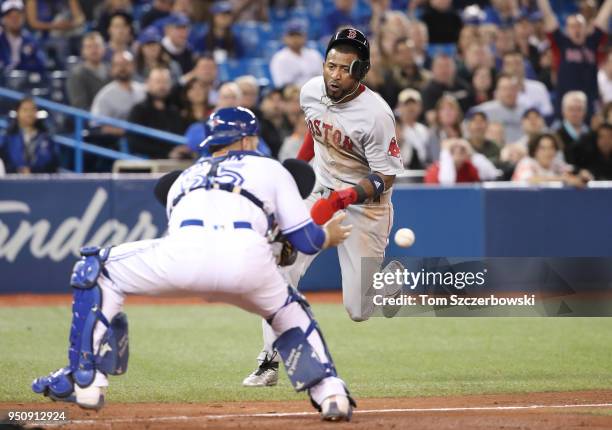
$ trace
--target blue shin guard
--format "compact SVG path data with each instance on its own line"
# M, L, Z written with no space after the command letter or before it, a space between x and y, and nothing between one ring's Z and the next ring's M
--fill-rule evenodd
M121 374L126 372L129 354L127 330L127 319L124 313L118 313L109 323L102 313L102 294L97 282L100 273L109 276L104 267L104 262L108 256L109 250L95 247L81 249L82 258L75 264L71 278L71 284L73 291L72 321L70 334L69 365L47 376L36 379L32 384L33 391L50 397L55 400L68 401L75 401L74 390L75 383L84 388L92 384L97 370L106 374ZM108 327L102 338L98 354L94 356L93 345L93 332L98 320Z
M337 376L336 370L326 345L322 334L306 300L301 294L289 286L289 297L285 306L296 301L300 305L310 319L310 323L306 331L299 327L294 327L282 333L273 344L283 361L290 380L296 391L301 391L309 389L326 377ZM322 353L326 356L324 362L307 339L313 332L317 334L324 349Z

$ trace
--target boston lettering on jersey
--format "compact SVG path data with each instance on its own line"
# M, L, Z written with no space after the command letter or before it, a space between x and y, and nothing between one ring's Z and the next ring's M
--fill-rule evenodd
M353 143L349 136L343 134L341 130L333 128L333 125L325 123L318 119L313 120L308 120L307 123L309 129L313 137L322 137L323 142L334 145L347 151L351 151L353 147Z

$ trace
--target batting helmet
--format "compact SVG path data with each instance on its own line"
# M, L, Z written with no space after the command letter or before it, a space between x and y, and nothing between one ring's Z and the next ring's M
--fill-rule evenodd
M366 37L361 31L354 28L346 28L333 35L328 44L325 55L326 59L330 50L337 44L348 44L356 48L358 52L358 59L353 61L350 66L349 72L356 80L362 80L370 69L370 48L369 43Z
M211 114L205 125L209 134L206 138L200 145L200 147L221 147L229 145L244 137L257 135L259 130L257 118L249 109L241 107L234 107L230 108L222 108Z

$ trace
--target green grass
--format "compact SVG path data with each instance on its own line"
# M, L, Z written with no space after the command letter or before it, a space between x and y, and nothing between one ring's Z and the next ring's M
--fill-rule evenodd
M341 375L357 397L394 396L424 396L480 393L609 389L612 385L612 319L584 318L506 318L488 319L468 318L418 318L374 319L364 323L352 323L340 305L314 305L314 307ZM260 319L230 306L132 306L126 309L130 320L130 369L125 376L111 377L110 397L114 401L209 401L281 399L303 399L302 395L293 392L284 374L279 387L270 389L249 389L241 387L242 378L252 370L261 345ZM43 399L31 392L29 386L32 379L65 365L69 320L69 307L2 308L0 312L0 401L29 401Z

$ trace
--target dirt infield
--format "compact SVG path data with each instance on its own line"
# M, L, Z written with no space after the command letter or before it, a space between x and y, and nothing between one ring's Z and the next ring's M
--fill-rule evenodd
M485 395L419 398L390 398L358 400L358 407L351 423L322 423L306 401L190 404L176 404L144 403L122 404L110 403L100 412L84 411L74 405L59 403L0 403L0 411L22 411L26 410L47 411L64 411L69 421L45 424L41 423L27 423L27 428L78 429L102 429L125 430L145 428L149 430L166 429L233 429L240 428L273 430L293 428L410 429L434 430L461 429L612 429L612 390L556 393L539 393L504 395Z
M63 305L70 304L72 300L72 294L9 294L7 295L0 295L0 307L5 306L13 307L26 306L42 306ZM202 297L191 295L185 295L183 296L128 296L126 299L126 305L184 305L196 304L209 305L216 303L206 302ZM324 292L306 293L308 300L314 303L342 303L342 295L339 290L338 292Z

